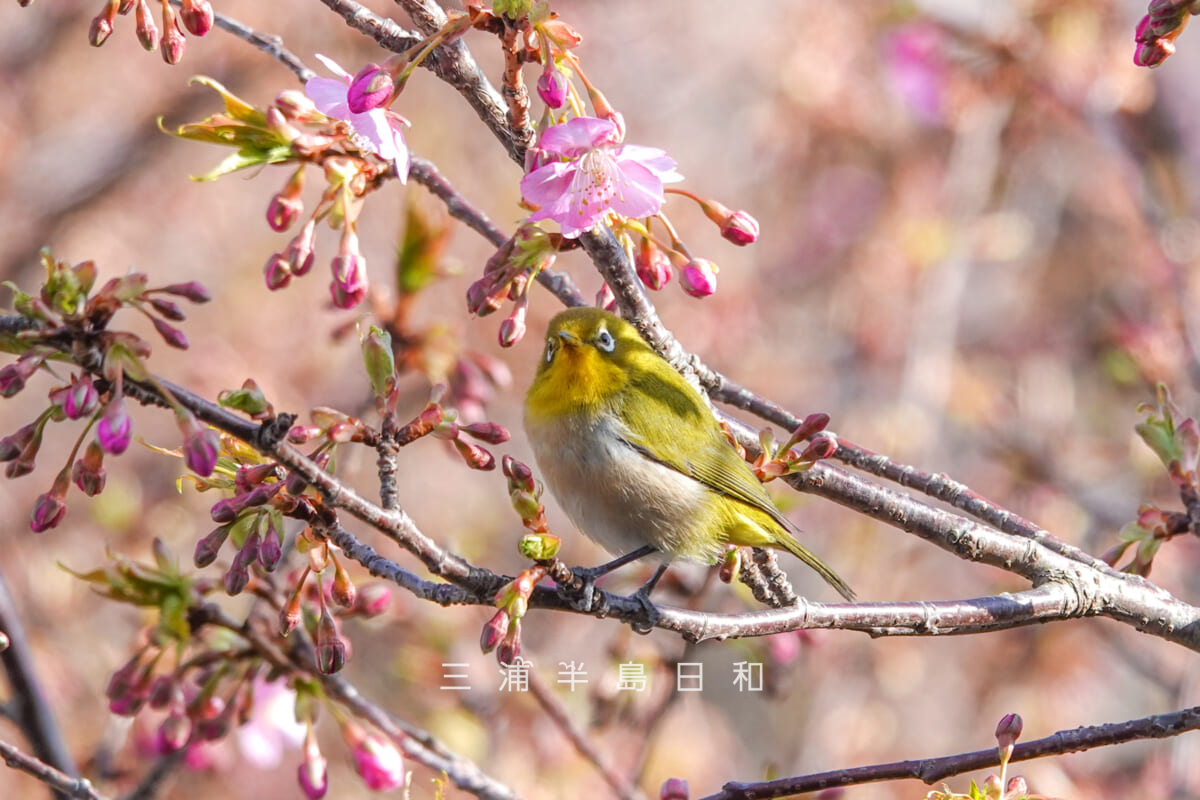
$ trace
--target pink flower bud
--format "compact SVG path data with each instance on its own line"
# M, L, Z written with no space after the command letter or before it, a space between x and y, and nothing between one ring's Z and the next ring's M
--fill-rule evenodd
M369 789L382 792L390 791L404 784L405 771L403 759L399 751L392 742L374 733L369 733L359 739L352 747L356 770Z
M58 525L65 514L66 505L62 496L53 490L39 496L35 502L30 519L30 527L33 532L43 532Z
M170 714L161 724L156 732L155 743L156 751L161 755L166 755L177 751L186 745L191 735L193 725L191 721L185 714Z
M187 31L198 37L206 35L214 25L214 13L209 0L182 0L180 15Z
M273 518L269 516L266 526L266 531L261 545L258 551L258 561L265 572L274 572L282 556L281 540Z
M316 651L318 670L324 674L332 674L338 672L344 667L346 660L346 645L339 637L335 621L327 608L323 608L318 622L316 638Z
M501 444L508 441L511 437L509 431L504 427L495 423L486 422L468 424L460 427L462 432L493 445Z
M646 287L653 290L660 290L668 283L672 275L670 261L666 254L648 239L643 237L640 243L635 259L635 267L639 278Z
M106 482L106 472L102 464L104 452L98 442L94 441L86 447L84 456L76 461L72 470L72 480L78 488L88 496L95 496L103 490Z
M485 471L495 469L495 458L490 452L483 448L460 439L454 439L453 444L464 461L470 468Z
M91 20L88 36L89 43L93 46L98 47L104 43L113 31L113 25L119 6L118 0L109 0L99 14Z
M311 725L309 725L305 740L302 762L298 770L298 781L306 797L310 800L319 800L324 797L328 790L327 762L320 751Z
M481 651L485 654L492 652L501 643L508 631L510 619L506 610L500 608L485 625L481 633L480 642Z
M294 237L285 250L283 254L287 260L291 274L300 277L309 271L314 261L315 227L316 223L314 219L310 219L302 227L299 233Z
M136 34L139 42L145 50L152 51L159 47L159 31L148 3L144 0L139 0L136 5L135 24Z
M1004 716L999 722L996 728L995 733L998 744L1002 749L1007 748L1011 748L1019 737L1023 729L1023 720L1019 714L1009 713Z
M194 554L194 563L197 568L207 567L215 561L222 546L228 537L231 526L226 524L216 528L197 542Z
M744 246L755 242L759 237L759 225L756 219L744 211L738 210L730 214L720 228L721 235L727 240L739 246Z
M375 63L364 66L351 81L347 94L347 103L351 113L360 114L388 105L395 87L391 75Z
M367 618L376 617L386 612L390 606L392 599L392 592L390 587L381 582L373 582L362 587L357 591L356 611Z
M97 425L97 438L104 451L113 455L120 455L127 449L132 437L132 421L125 409L124 398L119 396L110 401Z
M164 5L163 16L163 30L160 42L160 51L164 62L170 65L178 64L184 52L186 41L182 32L179 28L173 12L169 6Z
M232 597L240 594L248 585L250 576L247 567L235 560L223 577L223 586L227 594Z
M302 600L303 579L302 579L280 613L280 629L281 635L286 636L297 627L302 620L303 614L301 606Z
M335 306L342 309L348 309L357 305L365 298L368 286L365 259L357 254L340 254L334 258L331 266L333 278L330 287L332 299Z
M716 276L718 269L716 265L706 259L693 259L687 263L680 275L680 282L686 292L693 297L702 298L713 294L716 290L717 283Z
M499 344L503 347L511 347L520 341L526 333L525 312L525 306L518 306L509 317L502 321L498 334Z
M547 106L557 109L563 106L566 100L569 85L566 76L550 61L537 81L537 91L539 96Z
M331 599L335 604L344 608L350 608L354 606L356 597L356 589L349 574L340 561L334 559L335 572L330 594Z
M662 784L660 791L660 800L688 800L689 796L689 787L686 780L677 778L670 778Z
M212 298L211 294L204 286L197 282L192 281L184 283L172 284L163 287L160 291L177 296L180 296L194 303L201 304L209 302Z
M201 477L209 477L215 469L220 450L220 441L216 430L200 425L194 418L189 416L191 421L183 426L185 435L183 446L183 456L188 468Z
M284 232L293 224L303 211L303 205L299 197L289 197L281 192L274 195L267 211L266 216L269 225L275 232Z
M263 268L263 273L266 286L271 291L276 291L285 287L290 283L292 276L289 261L284 253L274 253L268 259Z

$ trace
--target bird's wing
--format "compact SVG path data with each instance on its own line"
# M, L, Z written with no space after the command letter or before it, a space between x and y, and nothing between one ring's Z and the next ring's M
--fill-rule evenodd
M726 438L711 412L697 392L683 377L672 371L641 372L633 381L629 391L622 393L622 406L616 413L626 422L623 440L645 457L669 467L701 483L713 491L744 503L768 515L788 531L794 528L774 506L762 484ZM650 431L654 434L653 446L646 440Z

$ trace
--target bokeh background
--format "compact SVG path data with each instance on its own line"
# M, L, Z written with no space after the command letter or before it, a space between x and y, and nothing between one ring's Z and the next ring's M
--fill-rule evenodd
M735 249L685 200L666 207L691 248L721 265L718 294L698 302L672 284L654 297L668 326L708 363L800 414L825 410L838 434L904 462L947 474L1093 554L1107 550L1143 501L1174 507L1165 474L1131 429L1161 380L1185 410L1200 411L1196 193L1199 42L1184 32L1179 53L1154 72L1132 66L1133 30L1146 6L1127 1L717 2L563 2L552 5L585 36L579 53L590 77L625 115L629 141L669 150L692 191L750 211L763 225L759 243ZM191 182L226 153L162 135L154 123L196 121L219 107L216 95L186 79L206 73L261 107L296 80L271 58L218 30L189 46L177 68L141 51L127 17L102 49L85 45L92 4L44 0L0 8L0 278L35 288L40 246L69 261L95 259L105 277L137 267L158 283L200 279L216 296L185 325L193 347L184 357L156 344L153 369L210 397L253 376L282 411L328 405L370 413L356 338L334 335L360 315L328 308L327 268L337 237L323 230L314 272L276 295L263 286L261 264L288 239L266 227L264 210L288 173L274 167L204 183ZM638 638L614 623L536 612L526 619L525 650L552 686L561 661L583 662L590 684L560 695L603 752L651 796L666 777L686 777L696 798L723 783L984 749L1003 713L1020 712L1028 738L1200 704L1194 654L1106 620L1076 621L974 637L873 640L833 631L687 648L664 632ZM147 769L136 726L110 716L102 693L109 674L128 658L146 617L98 598L64 571L102 564L106 548L141 559L159 536L187 563L207 524L208 498L175 489L176 464L138 447L109 464L109 489L91 503L75 495L61 527L35 536L25 522L34 497L47 489L70 442L52 440L31 477L0 483L0 568L23 614L41 677L75 756L115 795ZM399 594L385 619L347 628L354 650L345 674L381 705L436 734L529 798L604 797L609 792L528 695L501 695L495 662L476 647L485 609L435 607ZM955 557L823 501L776 492L815 549L868 600L952 599L1023 589L1017 577ZM501 475L471 472L434 441L404 451L400 500L424 531L479 563L510 573L521 566ZM455 93L422 71L394 107L413 122L408 143L502 226L519 222L518 170ZM446 250L452 274L420 296L413 323L508 364L513 385L498 392L487 415L517 433L500 451L528 459L519 409L555 299L536 291L528 338L507 352L495 343L500 316L470 320L461 298L491 249L461 226ZM1067 798L1159 798L1200 796L1200 740L1193 735L1018 765L1034 791ZM314 69L319 51L354 70L380 53L316 1L217 0L215 9L281 38ZM248 767L231 740L208 768L180 774L168 785L168 797L298 798L293 750L274 771ZM416 185L373 194L360 225L374 283L384 294L407 203L438 215L438 204ZM1187 601L1200 596L1196 541L1178 539L1158 557L1152 578ZM328 719L320 734L331 761L332 797L366 796ZM36 384L0 407L0 431L10 432L35 414L50 384ZM678 658L706 664L706 691L663 702ZM733 662L764 661L770 692L752 696L734 691ZM552 504L548 513L578 564L603 559ZM615 692L617 662L646 663L651 690L631 698ZM135 427L148 442L173 447L178 437L166 415L139 412ZM923 797L927 788L910 781L847 790L854 800ZM469 662L472 692L440 692L444 661ZM590 297L601 285L585 259L572 253L559 260ZM500 73L495 41L474 33L467 41L494 81ZM31 779L0 770L0 797L44 795ZM344 457L344 475L370 492L373 454ZM701 602L714 611L748 607L743 595L718 585ZM834 599L799 568L795 583L814 598ZM433 797L428 769L416 767L413 797ZM407 401L418 410L428 385L412 376ZM360 528L359 534L405 565L413 561ZM676 581L697 586L704 571L683 566ZM0 720L0 737L21 743L15 728ZM614 585L630 589L640 577L634 568ZM401 15L396 5L373 0L376 12Z

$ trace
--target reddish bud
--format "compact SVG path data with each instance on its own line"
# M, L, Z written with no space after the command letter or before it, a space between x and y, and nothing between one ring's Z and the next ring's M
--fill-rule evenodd
M189 469L201 477L209 477L215 469L220 451L220 441L216 430L199 425L193 418L192 424L186 432L182 449L185 462Z
M1023 731L1023 721L1020 715L1015 713L1008 713L1000 720L996 728L995 733L999 747L1003 750L1013 746Z
M273 253L263 266L263 273L266 286L271 291L276 291L285 287L290 283L292 275L289 261L285 253Z
M357 305L365 298L368 286L365 259L359 255L339 255L333 259L331 264L333 279L330 285L331 296L335 306L342 309L348 309Z
M485 625L481 633L480 642L481 651L485 654L491 653L501 642L507 634L509 627L510 619L506 610L500 608Z
M298 781L306 797L310 800L319 800L324 797L328 790L327 762L321 753L311 725L309 725L305 739L303 759L298 771Z
M303 204L299 196L288 196L286 189L273 196L266 213L266 217L270 227L277 232L284 232L295 222L303 211Z
M92 441L85 450L84 456L75 461L72 471L72 480L78 488L88 496L95 496L102 491L106 483L106 472L103 466L103 459L104 451L97 442Z
M152 51L159 47L159 31L154 19L147 0L137 0L135 17L137 38L144 49L148 51Z
M373 582L358 589L355 610L362 615L368 618L376 617L386 612L390 606L392 599L392 592L389 586L380 582Z
M354 606L356 598L356 588L349 574L340 561L333 559L335 573L331 588L330 597L335 604L344 608L350 608Z
M616 298L610 286L605 282L598 291L596 295L594 305L607 311L616 312Z
M12 461L22 454L38 437L38 427L36 423L30 423L22 427L13 433L0 439L0 462Z
M250 577L248 568L237 560L235 561L223 576L223 586L226 592L230 596L237 596L245 589L249 582Z
M273 516L268 515L265 532L262 543L258 550L258 560L263 569L267 572L273 572L277 566L282 556L281 540Z
M569 87L569 83L565 75L551 61L546 66L537 83L537 93L546 105L555 109L562 107L566 100Z
M393 743L374 733L370 733L362 737L353 747L353 754L356 770L369 789L381 792L391 791L403 785L405 777L405 770L402 756Z
M99 14L91 20L88 36L89 43L93 46L98 47L102 45L112 33L114 20L118 12L119 4L116 0L109 0Z
M323 608L318 624L316 639L316 647L317 665L320 672L324 674L332 674L338 672L344 667L346 659L346 645L340 638L333 618L327 608Z
M677 778L670 778L662 784L660 791L660 800L688 800L689 796L689 787L686 780Z
M756 219L744 211L738 210L729 215L720 228L721 235L727 240L739 246L744 246L755 242L759 236L759 225Z
M189 345L188 339L183 332L164 321L158 318L152 318L152 322L156 330L166 343L170 346L179 349L184 350L188 349Z
M180 16L187 31L198 37L206 35L214 25L214 13L209 0L182 0Z
M376 64L369 64L361 69L352 80L347 93L347 103L351 113L360 114L385 106L390 102L395 87L391 75Z
M498 664L505 665L513 664L520 657L521 649L521 640L520 636L521 624L520 619L514 619L510 625L508 632L496 651Z
M302 592L304 585L304 579L307 575L307 571L300 580L285 606L281 609L280 618L280 633L285 637L291 633L299 624L302 620L303 614L301 606L302 600Z
M180 296L194 303L200 304L209 302L212 298L211 293L202 285L195 281L183 283L172 284L162 287L159 291L177 296Z
M197 542L194 554L194 563L197 568L205 568L214 562L218 556L221 548L228 537L231 526L226 524L216 528Z
M489 451L477 445L456 438L452 443L460 455L470 468L485 471L495 469L495 458Z
M60 494L53 491L39 495L32 510L30 521L30 527L33 532L41 532L57 526L65 514L66 506L64 499Z
M290 273L297 277L304 275L310 270L315 258L314 244L315 240L315 220L310 219L302 227L300 231L291 241L283 253L287 261Z
M178 64L184 52L186 41L182 32L179 28L173 12L168 5L164 4L163 13L163 30L160 42L160 52L165 63L172 65Z
M680 282L686 292L693 297L702 298L712 295L716 291L718 267L707 259L691 259L683 269L680 275Z
M132 437L132 421L125 409L123 397L119 396L110 401L97 425L97 438L104 451L113 455L120 455L127 449Z
M192 722L185 714L170 714L161 724L156 732L155 743L156 751L161 755L166 755L177 751L186 745L192 733Z
M651 241L647 238L643 237L639 245L635 260L635 267L639 278L646 287L653 290L660 290L668 283L672 275L670 261L666 254Z
M498 424L489 422L480 422L459 427L462 432L493 445L501 444L508 441L511 437L509 431L504 427Z
M582 36L568 23L557 17L541 22L540 27L555 45L564 50L575 49L582 41Z

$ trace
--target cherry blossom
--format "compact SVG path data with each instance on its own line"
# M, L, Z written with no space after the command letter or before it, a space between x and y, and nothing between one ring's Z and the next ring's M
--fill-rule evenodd
M357 147L374 153L386 161L395 161L400 182L406 182L409 166L409 151L402 133L402 126L407 123L399 116L383 108L374 108L362 113L353 113L350 109L348 94L354 77L334 61L317 53L316 58L322 62L338 79L316 77L309 79L305 85L305 93L321 113L347 123L353 131L352 143Z
M663 183L683 180L675 168L676 162L661 149L621 143L619 129L612 121L591 117L578 117L546 129L539 144L540 151L552 160L530 171L521 182L522 197L529 203L541 207L529 218L534 221L548 219L559 222L564 237L575 238L596 226L609 211L632 218L656 214L664 200Z

